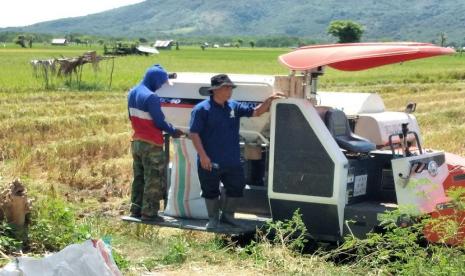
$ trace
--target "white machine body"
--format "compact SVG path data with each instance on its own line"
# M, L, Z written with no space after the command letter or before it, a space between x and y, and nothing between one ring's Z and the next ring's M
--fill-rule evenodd
M358 135L368 139L378 146L386 146L389 135L400 132L400 124L408 121L410 130L416 131L420 135L418 124L415 117L402 112L392 112L386 111L383 101L379 95L374 93L323 92L319 92L319 105L331 107L344 111L349 118L353 118L356 122L354 132ZM201 90L210 87L210 79L215 73L178 73L176 79L172 80L173 85L164 87L156 92L162 99L163 111L169 122L182 129L188 129L192 107L200 101L208 98L208 96L199 94ZM274 92L275 76L261 75L228 74L237 87L233 93L232 99L240 102L256 106ZM247 142L255 142L258 138L262 140L269 135L269 127L270 117L268 113L262 116L254 118L242 118L241 123L241 135Z

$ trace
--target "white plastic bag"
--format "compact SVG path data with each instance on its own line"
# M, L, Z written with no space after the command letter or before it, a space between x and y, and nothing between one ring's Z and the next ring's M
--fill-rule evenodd
M30 276L55 276L59 275L74 276L118 276L122 275L112 258L111 253L102 240L88 240L81 244L77 244L69 245L59 252L50 255L40 259L29 257L23 257L17 258L0 270L0 276L15 276L19 275Z
M170 186L168 194L168 201L165 209L164 214L169 216L187 218L204 219L208 218L205 202L201 195L200 183L199 182L197 170L197 154L193 145L192 141L186 138L181 138L177 139L173 139L174 154L172 160L172 166L170 180Z

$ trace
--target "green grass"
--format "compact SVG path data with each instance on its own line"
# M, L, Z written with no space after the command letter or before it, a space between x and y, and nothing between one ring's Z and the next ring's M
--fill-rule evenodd
M112 91L125 91L139 82L147 67L156 63L164 65L170 72L204 72L262 74L276 75L288 73L287 69L277 62L277 57L289 51L289 49L274 49L226 48L202 50L194 47L186 47L178 51L161 51L160 55L144 56L128 56L116 58L112 87ZM326 75L322 77L320 83L322 88L337 87L352 85L356 86L397 84L451 82L461 81L465 80L465 57L455 55L414 61L358 72L344 72L328 69ZM77 56L91 49L80 46L68 46L64 47L50 46L43 48L21 49L13 46L5 49L0 48L0 92L40 91L44 88L42 80L33 78L32 71L29 61L33 59L40 59ZM103 61L100 65L100 69L95 75L90 66L85 66L83 73L83 87L87 86L87 90L107 90L111 68L111 61ZM55 89L68 89L59 78L54 81ZM96 46L97 51L101 54L102 49Z
M218 246L218 239L212 235L124 224L119 221L118 216L128 211L128 199L132 174L129 147L131 131L127 118L126 101L127 90L138 83L147 67L158 62L173 72L213 72L267 74L287 74L287 70L277 62L277 57L289 49L216 49L184 48L179 51L162 51L159 55L118 57L115 61L115 69L112 89L108 90L107 84L110 64L103 62L96 78L90 68L86 68L83 77L87 90L79 91L66 86L62 80L56 78L54 90L45 90L41 81L34 78L29 63L30 59L81 55L88 47L46 47L22 49L10 44L7 48L0 48L0 106L0 184L4 184L16 177L25 178L31 195L45 201L50 184L56 186L60 198L73 209L78 222L87 225L93 237L111 236L114 248L126 273L137 275L146 270L211 273L234 273L239 266L241 274L285 273L279 263L267 262L260 264L246 258L240 248ZM417 101L417 114L426 146L465 155L465 86L463 80L465 69L465 56L447 56L404 63L361 72L344 72L328 69L320 83L322 90L376 92L381 94L388 109L401 111L408 101ZM304 268L319 274L353 274L366 272L363 267L334 265L312 256L287 256L286 268L296 273ZM284 253L267 246L267 258L279 258Z
M164 65L169 71L176 72L184 71L197 72L220 72L266 74L283 74L287 71L276 62L276 57L287 51L282 49L210 49L203 51L199 48L186 47L179 51L161 51L160 55L144 56L126 56L116 58L112 87L113 91L125 91L138 83L148 67L156 63ZM44 87L42 79L33 78L33 72L29 62L33 59L41 59L58 58L62 56L68 57L79 56L90 48L72 46L62 47L54 47L50 46L44 49L0 48L0 92L41 91ZM100 65L100 69L95 75L90 65L84 67L82 80L89 90L108 90L112 61L102 61ZM56 89L67 89L64 85L64 81L56 78L53 83ZM102 49L97 47L98 52L102 54Z

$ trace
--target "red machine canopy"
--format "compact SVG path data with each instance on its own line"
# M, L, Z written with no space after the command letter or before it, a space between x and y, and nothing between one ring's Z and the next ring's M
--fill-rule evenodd
M453 49L442 47L427 43L403 42L392 42L390 43L359 43L335 44L308 46L299 48L294 51L279 56L279 61L291 70L304 71L327 65L338 70L351 71L363 70L384 65L411 60L455 53Z

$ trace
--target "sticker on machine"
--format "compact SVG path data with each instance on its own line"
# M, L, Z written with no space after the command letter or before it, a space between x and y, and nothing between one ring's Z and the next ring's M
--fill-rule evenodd
M367 176L366 174L364 175L359 175L355 177L354 187L353 196L357 196L364 195L366 194L367 186Z

